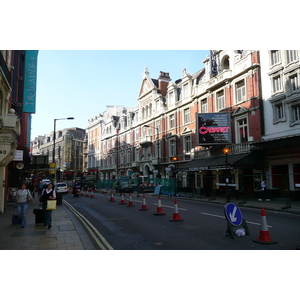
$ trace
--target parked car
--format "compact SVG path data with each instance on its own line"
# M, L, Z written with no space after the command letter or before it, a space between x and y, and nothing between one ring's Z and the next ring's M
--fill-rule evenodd
M63 194L67 194L69 193L69 189L66 183L64 182L60 182L56 184L55 187L56 193Z
M47 185L51 183L50 179L42 179L42 183L45 185Z

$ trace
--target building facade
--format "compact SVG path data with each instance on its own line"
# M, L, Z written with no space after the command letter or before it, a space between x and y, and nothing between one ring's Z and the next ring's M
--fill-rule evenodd
M300 85L299 81L300 71L300 50L266 50L261 52L262 84L262 89L264 109L264 122L265 132L263 136L263 141L259 146L264 150L265 156L265 170L267 182L270 190L278 197L295 199L300 193L300 159L299 155L300 151Z
M18 188L30 166L30 158L29 154L30 138L31 114L35 112L35 106L37 67L37 62L38 50L0 50L0 143L1 147L0 152L0 181L4 183L0 187L0 212L4 211L6 201L10 199L10 192L11 188Z
M277 53L254 50L212 50L203 63L203 68L194 74L190 74L184 69L180 78L172 82L168 72L161 72L157 79L151 78L147 67L144 71L136 107L132 109L121 107L118 112L108 109L104 114L89 120L89 169L98 173L99 178L111 179L124 175L135 177L142 176L149 178L175 178L177 191L184 189L194 193L200 193L209 197L220 194L228 194L228 190L237 197L242 196L255 196L260 189L260 182L267 176L271 178L269 186L276 193L279 188L285 197L284 190L292 191L299 185L299 160L296 155L299 151L299 100L298 96L299 52L288 51ZM266 143L284 138L289 148L285 154L278 147L278 142ZM289 174L284 186L279 179L279 174ZM229 149L225 154L224 148Z
M61 130L58 130L55 135L55 151L56 171L56 176L57 180L72 180L76 177L81 177L84 170L84 152L85 134L85 130L77 127L73 127L65 129ZM54 163L53 158L54 135L52 131L49 135L39 136L35 138L32 142L32 155L44 155L48 156L50 163ZM36 174L40 171L35 169L36 176L42 174ZM45 170L40 170L44 175Z

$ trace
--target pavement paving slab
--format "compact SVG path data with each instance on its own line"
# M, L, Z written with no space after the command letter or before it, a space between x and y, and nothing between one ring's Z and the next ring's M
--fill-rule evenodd
M13 203L8 203L3 214L0 214L0 250L93 250L95 249L89 237L79 221L77 219L69 210L65 205L58 205L56 210L52 212L52 227L50 230L42 224L35 224L35 216L32 209L37 208L37 205L30 203L27 214L27 219L25 228L21 228L19 224L12 224L11 216L17 211Z

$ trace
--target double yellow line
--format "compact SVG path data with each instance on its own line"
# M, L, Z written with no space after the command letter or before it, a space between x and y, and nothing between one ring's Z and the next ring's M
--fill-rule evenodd
M70 210L82 223L90 233L92 237L93 237L95 241L102 250L114 250L112 247L106 240L90 222L81 214L71 205L65 200L63 200L63 202Z

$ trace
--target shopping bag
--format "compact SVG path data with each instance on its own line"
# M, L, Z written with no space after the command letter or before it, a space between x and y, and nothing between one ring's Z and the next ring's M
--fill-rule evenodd
M56 205L57 201L55 200L47 200L47 205L46 210L56 210Z

